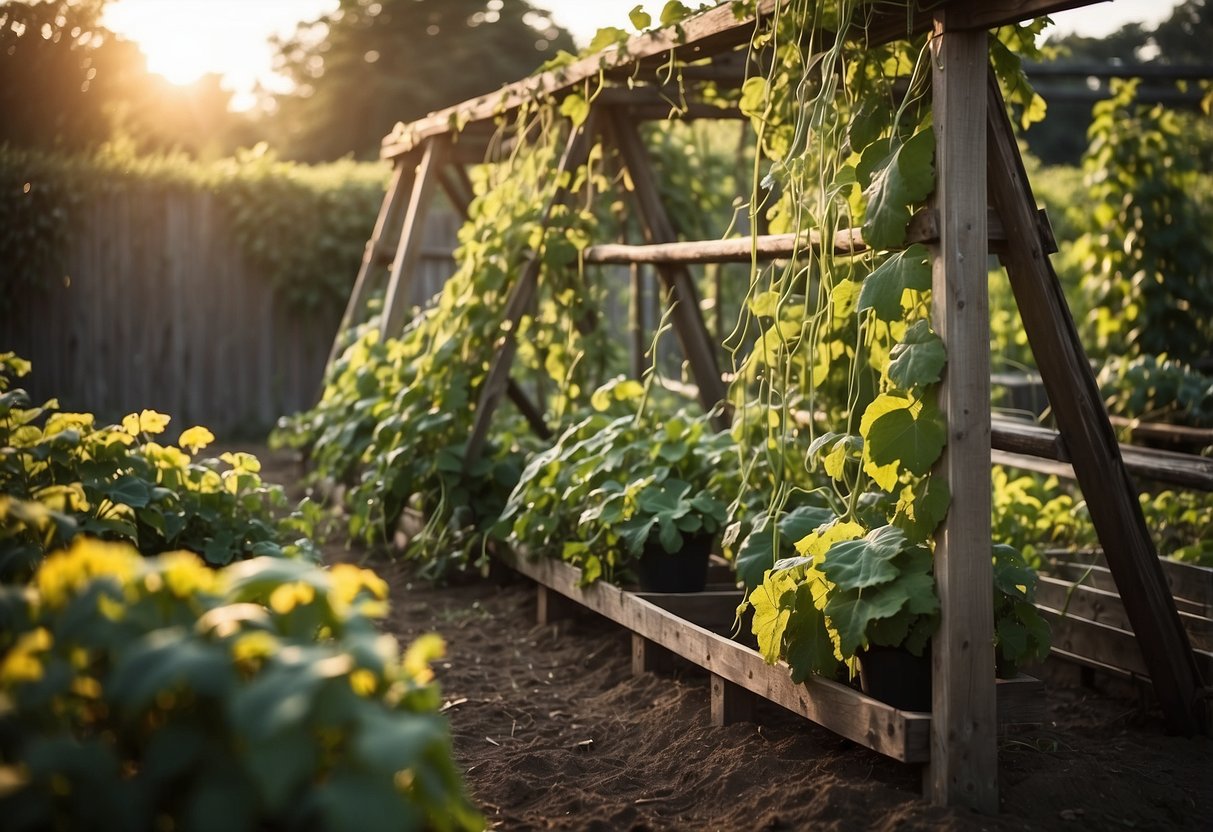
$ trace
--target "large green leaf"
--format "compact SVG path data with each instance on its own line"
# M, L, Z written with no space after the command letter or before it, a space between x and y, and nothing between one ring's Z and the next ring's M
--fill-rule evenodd
M929 400L909 407L891 410L875 419L871 424L865 437L865 452L876 465L881 466L896 462L905 470L917 475L926 474L939 457L946 442L946 431L942 417L936 405Z
M892 561L906 544L905 532L894 526L885 526L869 532L864 538L832 544L819 567L839 589L858 589L884 583L897 577L898 570Z
M946 350L942 341L931 329L927 321L919 319L908 328L901 342L893 347L888 372L889 378L903 390L930 384L939 380L947 359Z
M785 657L791 669L791 678L798 683L803 682L811 674L831 675L838 664L834 651L834 645L823 614L814 606L810 584L805 583L798 586L794 598L794 603L785 627L784 637L786 642Z
M901 493L893 523L905 531L908 540L913 543L919 543L926 540L946 515L950 502L950 492L946 479L940 477L928 476L903 489Z
M829 508L814 506L799 506L781 517L774 525L766 520L746 537L738 550L736 560L736 572L749 591L762 584L764 573L774 565L776 561L793 553L795 542L834 518L834 514Z
M107 696L128 714L136 714L149 705L159 693L184 688L201 697L220 697L234 684L234 674L230 658L222 645L203 642L191 636L185 628L171 628L151 632L130 649L119 661L107 684Z
M917 608L928 608L937 602L934 593L934 582L929 574L908 574L881 586L835 591L826 604L825 612L838 636L840 650L844 656L852 656L869 640L868 629L873 622L895 616L904 606L913 611Z
M903 317L902 300L905 290L925 291L931 288L932 276L929 253L925 246L916 243L903 251L894 254L864 279L860 292L858 307L860 311L872 309L879 320L886 321L900 321Z
M928 127L913 136L894 150L884 165L874 173L871 183L864 192L867 206L862 232L865 242L875 250L892 249L902 245L906 237L906 228L911 217L910 206L926 199L934 189L934 131Z

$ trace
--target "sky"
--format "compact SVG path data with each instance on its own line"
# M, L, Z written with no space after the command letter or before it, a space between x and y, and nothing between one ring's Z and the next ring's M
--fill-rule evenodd
M291 34L297 22L312 19L336 7L338 0L114 0L106 9L105 22L111 29L140 44L148 60L149 69L174 83L187 84L212 71L223 76L223 87L232 91L234 109L246 109L255 105L254 87L259 81L267 90L282 91L286 86L284 79L274 74L268 37ZM1054 15L1057 35L1075 32L1090 36L1102 36L1133 20L1152 25L1165 18L1180 0L1114 0ZM629 29L628 12L639 3L656 19L665 0L533 0L534 5L550 10L555 21L570 31L579 45L587 43L598 28L611 25Z

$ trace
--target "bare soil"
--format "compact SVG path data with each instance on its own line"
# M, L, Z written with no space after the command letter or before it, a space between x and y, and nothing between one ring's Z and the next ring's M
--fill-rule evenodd
M391 583L393 610L384 627L404 642L424 632L438 632L448 643L448 657L437 667L458 760L471 793L492 828L511 830L1014 830L1213 829L1213 739L1167 736L1147 694L1116 679L1082 680L1077 667L1057 662L1036 670L1046 683L1047 723L1009 730L999 741L1001 812L995 817L931 806L921 798L921 768L896 763L765 702L757 709L755 723L710 727L708 679L687 668L668 675L630 674L630 634L590 611L554 625L536 626L535 586L514 574L438 587L416 580L408 566L382 557L366 562ZM289 459L260 450L268 478L290 483L299 478ZM335 545L334 558L364 557Z

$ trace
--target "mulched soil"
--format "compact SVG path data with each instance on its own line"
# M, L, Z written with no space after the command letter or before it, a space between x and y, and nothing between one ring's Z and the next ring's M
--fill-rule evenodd
M380 557L367 561L392 587L392 613L384 627L404 642L424 632L438 632L448 643L448 657L436 667L458 759L471 794L492 828L510 830L915 830L1108 829L1207 830L1213 827L1213 740L1167 736L1148 699L1120 681L1096 680L1095 686L1081 685L1078 668L1057 662L1036 670L1046 681L1047 722L1010 731L999 742L1001 813L993 817L932 806L921 799L921 768L898 764L765 702L756 710L756 722L711 728L707 676L688 667L668 675L631 674L629 633L590 612L545 627L536 626L535 586L519 576L506 575L439 588L414 578L409 566ZM261 451L267 479L294 483L299 475L289 458ZM343 559L366 557L334 545L330 555Z

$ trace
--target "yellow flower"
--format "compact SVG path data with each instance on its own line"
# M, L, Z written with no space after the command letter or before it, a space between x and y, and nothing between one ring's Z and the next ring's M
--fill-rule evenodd
M50 436L60 433L66 430L77 430L82 432L92 430L95 423L95 416L89 413L59 412L50 415L47 419L44 430L45 435Z
M130 544L107 542L85 537L77 537L69 550L55 553L46 558L36 574L33 583L44 601L52 608L64 605L71 596L95 579L102 577L115 578L123 587L132 580L142 566L142 559Z
M375 674L370 670L363 668L359 668L350 673L349 680L350 686L357 695L362 696L368 696L374 693L377 686L377 680Z
M406 651L403 660L403 670L418 683L426 684L433 679L433 673L429 666L431 662L441 658L445 653L445 644L441 637L433 633L423 635L412 642Z
M143 447L144 455L162 469L183 469L189 464L190 460L188 456L176 447L170 446L162 446L154 442L146 442Z
M102 691L101 685L96 678L85 676L74 678L70 687L72 692L83 698L92 699L96 699L100 698Z
M13 647L0 663L0 684L8 686L25 682L35 682L42 678L44 671L42 663L36 654L46 652L52 646L53 640L50 632L43 627L21 634Z
M126 609L122 603L105 594L99 594L97 598L98 610L105 618L111 621L120 621L125 617Z
M265 630L256 630L242 635L234 641L232 648L233 658L238 662L252 661L268 657L277 652L279 647L279 641L275 636Z
M261 471L261 464L257 457L251 454L243 452L226 452L220 455L221 460L228 463L236 471L242 473L257 473Z
M145 409L138 414L132 413L125 417L122 422L123 429L131 436L137 436L141 433L152 434L158 434L164 431L171 418L168 416L149 409Z
M52 510L62 512L88 511L90 507L84 492L83 485L78 482L64 485L50 485L35 492L34 496L43 504Z
M178 441L178 445L192 454L196 454L200 450L211 444L215 438L212 432L207 428L200 426L194 426L182 432Z
M270 597L269 602L272 609L279 614L285 615L291 611L298 605L308 605L315 599L315 590L313 586L301 581L282 584L275 588Z
M374 597L382 600L388 596L388 587L386 582L372 571L348 564L336 564L329 571L334 605L342 610L354 601L363 588L369 590Z
M172 594L179 598L186 598L198 593L215 593L219 585L219 576L217 572L207 567L197 555L188 551L181 550L167 553L159 557L156 562L159 566L164 580Z

